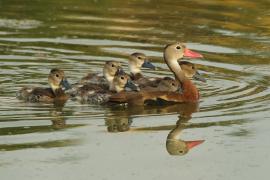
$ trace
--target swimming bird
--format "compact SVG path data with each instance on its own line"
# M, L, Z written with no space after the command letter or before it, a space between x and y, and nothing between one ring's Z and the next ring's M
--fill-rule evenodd
M70 97L64 92L67 90L71 88L71 87L66 78L63 70L55 68L50 71L48 78L48 82L50 86L50 88L32 87L24 87L16 93L17 98L25 101L32 102L46 102L50 103L51 102L61 101L65 101Z
M110 96L116 93L117 93L128 90L134 91L138 91L139 90L138 86L137 86L133 83L128 75L122 71L119 71L115 76L112 82L112 86L111 89L104 89L98 86L99 85L94 85L89 89L86 88L86 86L84 86L78 91L80 92L78 98L82 103L99 104L103 104L107 102L108 102Z
M111 96L110 99L111 102L120 103L127 103L131 105L140 105L144 104L147 100L156 101L164 101L177 103L192 102L198 102L200 96L197 88L188 77L186 77L177 60L189 55L190 59L191 58L203 57L200 54L187 49L182 43L176 42L177 43L170 44L165 47L163 55L164 55L164 60L167 65L175 77L175 80L180 84L182 88L182 92L159 91L151 92L153 91L135 92L121 92Z
M105 89L107 88L112 89L112 83L115 75L122 67L121 68L122 64L120 62L114 61L106 61L103 68L103 75L100 76L99 73L89 73L84 77L80 80L79 84L82 85L93 84L97 84L101 86L101 87Z
M130 72L130 76L133 81L135 81L139 79L143 78L141 71L142 66L144 68L154 69L156 68L149 60L149 59L145 54L136 52L129 56L128 64Z

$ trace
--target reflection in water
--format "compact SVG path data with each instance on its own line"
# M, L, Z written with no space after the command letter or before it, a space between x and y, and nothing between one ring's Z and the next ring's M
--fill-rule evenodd
M48 138L43 138L41 133L48 132L46 133L53 132L56 130L67 128L72 128L84 126L84 124L72 124L68 125L66 124L65 115L67 113L73 113L64 111L63 110L65 103L66 102L57 102L52 105L48 105L50 106L49 111L49 115L51 123L51 125L35 126L30 126L26 127L26 126L13 127L1 128L0 135L21 135L33 133L36 133L36 138L39 138L34 140L25 138L26 139L20 139L12 138L13 137L9 138L15 142L11 142L0 144L0 151L8 151L24 149L29 148L48 148L57 147L72 146L80 144L81 140L79 139L74 139L66 138L59 140L60 139ZM36 106L40 106L41 109L44 105L42 104L33 104ZM47 134L43 135L47 136ZM26 141L24 142L21 141ZM35 141L33 142L30 141Z
M120 106L112 107L108 108L107 114L105 122L108 132L122 132L126 131L135 132L158 131L170 130L166 139L166 148L167 152L171 155L184 155L188 153L190 149L203 143L206 140L184 140L180 137L183 130L193 128L205 128L213 126L227 126L235 124L236 125L240 125L249 121L245 119L233 120L219 121L198 123L192 122L194 123L189 122L192 118L192 113L199 111L199 104L195 103L186 103L184 104L178 104L168 105L164 107L162 106L146 106L126 107ZM179 114L177 122L176 120L176 125L155 126L147 127L136 127L130 128L132 122L133 122L137 115L141 115L145 116L153 114L152 115L160 114L158 115Z
M122 132L131 130L134 131L142 131L163 130L162 127L158 127L154 128L153 127L137 128L130 129L130 127L135 115L159 114L159 115L171 113L179 113L179 119L177 122L176 126L172 128L167 137L166 143L166 147L169 154L174 155L183 155L187 153L190 149L204 142L204 140L186 141L179 139L181 132L185 127L181 124L187 123L192 117L192 113L198 111L198 103L187 103L185 104L178 104L168 105L164 107L162 106L132 106L127 107L125 111L123 111L123 107L120 106L116 107L110 108L110 115L106 116L106 124L108 132Z
M51 121L52 123L52 127L55 129L62 129L66 127L66 122L65 117L63 112L63 108L65 104L65 102L62 102L58 103L54 103L54 107L50 112L51 117L52 117Z
M204 142L204 140L197 140L189 141L185 141L181 139L180 138L181 131L186 127L182 125L182 124L190 120L191 119L191 115L190 117L186 117L179 115L179 119L176 124L176 127L170 131L167 137L166 144L166 148L167 150L170 155L184 155L192 148Z

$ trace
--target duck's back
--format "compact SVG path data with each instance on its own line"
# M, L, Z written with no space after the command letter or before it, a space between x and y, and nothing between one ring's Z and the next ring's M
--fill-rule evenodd
M55 95L51 88L29 87L24 87L18 92L17 93L17 98L27 101L32 102L49 102L53 101L56 96Z

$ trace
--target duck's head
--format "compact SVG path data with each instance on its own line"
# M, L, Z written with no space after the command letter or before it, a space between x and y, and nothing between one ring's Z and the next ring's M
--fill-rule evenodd
M103 70L103 74L107 81L110 83L112 82L114 77L121 68L121 64L120 62L112 61L107 61L104 66Z
M60 69L55 68L51 70L49 75L48 78L49 85L50 85L54 93L59 89L66 90L70 89L71 87L71 86L68 82L65 76L64 71Z
M196 65L190 62L186 61L180 61L178 62L180 66L186 77L191 78L192 78L199 81L206 82L206 79L199 73L197 67L196 69Z
M186 141L178 139L167 139L166 144L166 148L169 154L172 155L184 155L192 148L204 142L204 140L188 141Z
M136 74L141 72L141 68L143 67L146 68L155 69L155 66L150 62L145 54L136 52L136 53L131 54L129 57L129 68L131 73Z
M170 63L167 61L175 61L179 59L181 59L185 57L190 58L200 58L204 57L200 54L196 52L192 51L186 47L183 43L177 42L176 43L170 44L165 47L164 54L164 58L167 63Z
M159 82L158 87L159 91L169 91L174 92L178 90L179 88L179 82L174 79L169 77L166 77L164 78Z
M137 86L133 83L128 75L122 72L120 72L114 77L113 82L113 86L114 86L113 90L116 90L114 91L119 92L129 89L136 91L139 91L139 87Z

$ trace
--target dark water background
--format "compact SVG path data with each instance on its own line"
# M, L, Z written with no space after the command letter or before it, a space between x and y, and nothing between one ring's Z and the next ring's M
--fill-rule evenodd
M270 2L266 0L251 1L247 0L229 0L223 1L205 0L201 1L195 0L172 1L160 0L133 1L129 0L124 1L54 0L41 1L23 0L0 0L0 7L0 174L2 180L17 179L167 179L245 179L268 179L270 140L269 142L270 96L270 9ZM199 107L190 106L186 107L179 106L129 108L122 107L116 108L82 104L76 102L68 101L64 107L57 107L53 105L24 103L15 98L15 92L25 85L47 86L47 73L51 68L58 67L64 69L70 81L74 82L87 73L93 71L101 71L104 61L115 60L123 62L126 70L127 55L136 51L145 53L151 57L156 66L162 67L157 71L144 70L145 74L149 76L172 75L162 61L162 52L164 45L176 41L186 42L188 47L202 53L206 59L193 61L207 78L207 83L196 83L201 92L201 101ZM176 132L178 140L195 140L202 139L206 141L183 156L170 156L166 148L166 138L171 132Z

